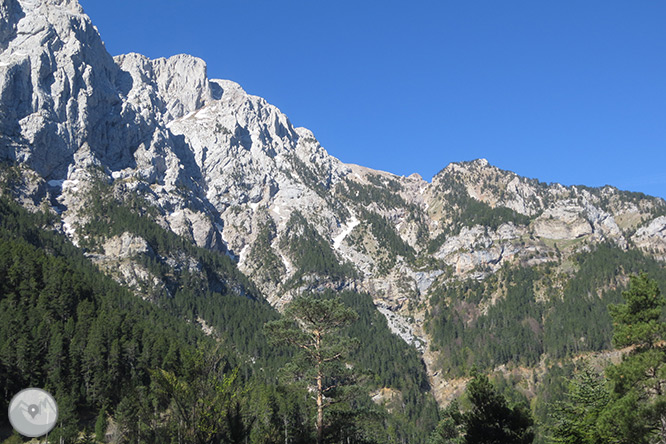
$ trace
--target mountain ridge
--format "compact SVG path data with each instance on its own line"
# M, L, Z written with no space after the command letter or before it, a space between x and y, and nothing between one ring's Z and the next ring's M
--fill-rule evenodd
M0 22L0 130L0 149L4 158L21 165L19 184L9 188L16 198L34 210L43 204L60 219L59 227L101 267L121 270L113 277L140 294L143 287L169 288L142 260L155 256L145 238L131 231L109 234L91 228L97 220L88 210L96 197L107 198L208 250L226 252L272 305L279 308L304 291L353 290L369 293L395 333L424 354L434 388L444 383L436 351L430 350L436 330L426 325L438 297L459 303L454 314L474 320L504 298L509 291L487 281L517 268L544 270L550 266L564 276L558 283L563 289L575 273L574 258L608 244L621 251L638 251L659 261L666 260L666 201L608 187L594 188L542 183L490 165L485 159L449 164L428 182L418 175L402 176L345 163L328 154L309 129L294 127L285 114L262 98L245 93L241 86L229 80L208 79L205 61L185 54L152 60L135 52L111 58L94 26L75 0L51 2L8 0ZM448 291L467 280L487 284L486 292L473 301L454 301ZM165 255L158 260L172 267L198 268L196 259ZM529 301L556 299L561 294L538 289Z

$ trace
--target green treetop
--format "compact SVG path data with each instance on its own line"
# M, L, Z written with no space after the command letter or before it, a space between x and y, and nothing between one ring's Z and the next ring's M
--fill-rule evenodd
M302 296L294 299L287 307L283 319L266 323L266 331L274 343L289 343L301 350L304 361L298 370L301 371L304 379L314 384L315 398L317 410L317 443L322 444L324 427L324 410L335 402L333 395L348 380L344 360L355 344L351 339L337 334L339 330L357 319L358 315L351 309L347 307L338 299L320 299L309 296Z
M466 396L471 404L469 410L463 413L459 411L457 403L452 403L443 413L443 417L437 428L430 436L428 444L531 444L534 439L533 420L526 406L522 405L509 406L507 400L493 385L485 375L473 371L472 378L467 385Z
M654 280L649 279L645 273L631 277L629 289L623 293L626 303L608 307L614 322L615 332L613 340L617 347L631 347L630 351L624 356L622 362L607 368L607 375L613 386L613 400L602 416L602 425L609 442L616 442L637 444L657 442L666 444L666 351L663 344L666 339L666 327L662 315L666 302Z
M607 406L610 400L610 392L607 379L590 367L585 367L569 384L565 401L559 402L552 406L552 415L554 423L551 429L553 443L574 444L599 444L606 442L600 434L598 423L600 415Z
M485 375L474 373L472 378L467 387L467 393L473 407L465 416L466 433L464 443L469 444L498 444L502 443L511 444L531 444L534 438L533 421L527 408L521 405L509 407L505 398L493 386Z
M637 348L636 352L641 352L653 348L657 342L662 341L666 338L666 323L663 322L662 313L666 300L661 294L656 281L649 279L645 272L631 277L629 289L623 293L626 303L608 306L614 322L614 333L613 340L616 347L633 346Z

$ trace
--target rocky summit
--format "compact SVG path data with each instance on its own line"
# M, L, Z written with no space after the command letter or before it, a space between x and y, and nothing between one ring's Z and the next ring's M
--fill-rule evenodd
M75 0L2 0L0 7L0 154L7 164L2 173L6 192L31 211L44 210L54 215L53 229L66 234L97 266L144 299L157 300L174 294L171 282L147 263L196 273L202 270L200 258L184 249L158 253L151 240L128 228L115 232L99 230L92 200L101 198L138 217L147 218L198 247L229 255L260 296L279 309L296 295L332 289L368 293L394 333L420 352L427 366L431 390L444 403L460 389L453 351L446 346L453 341L470 351L458 368L478 364L491 370L517 365L536 379L544 375L543 359L557 355L559 348L548 345L552 319L570 295L572 284L601 251L620 262L607 261L619 277L600 279L597 300L626 284L626 276L635 271L620 259L633 254L650 267L662 267L666 256L666 203L661 199L615 189L541 183L492 166L484 159L448 165L429 182L416 175L405 177L342 162L327 153L310 130L295 127L277 107L247 92L230 80L208 79L205 61L188 55L152 60L137 53L111 57L92 23ZM469 337L482 328L490 339L514 328L534 340L535 354L528 359L516 352L475 354L479 350L442 326L453 325ZM515 285L529 281L523 306L534 307L535 312L515 312L515 320L484 323L509 307ZM600 352L611 347L608 335L593 343L583 327L574 326L569 333L577 335L576 352ZM588 298L587 289L576 301Z

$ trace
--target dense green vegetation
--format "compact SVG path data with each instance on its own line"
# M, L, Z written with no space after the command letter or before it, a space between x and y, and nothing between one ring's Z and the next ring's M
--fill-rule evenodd
M265 219L258 224L258 233L250 253L249 258L251 266L255 270L261 270L262 276L255 275L255 279L266 280L273 282L279 282L286 271L285 267L281 259L276 255L271 247L272 243L277 238L277 230L273 220L269 215L264 215Z
M486 203L472 198L460 184L453 181L451 186L447 188L446 202L444 210L446 219L453 222L443 225L444 231L429 242L428 252L432 253L438 250L448 237L458 235L463 227L472 227L476 225L484 226L491 230L495 230L504 223L512 223L516 225L528 225L533 218L521 214L511 209L502 206L492 207Z
M564 278L558 276L552 264L535 267L505 267L498 274L483 281L471 280L440 288L431 298L431 311L427 326L433 337L434 348L441 351L443 369L454 375L462 375L475 364L485 370L509 363L531 366L537 364L544 353L553 358L562 358L586 351L597 351L611 348L612 324L606 306L620 300L624 277L643 269L658 278L659 282L666 283L666 271L661 264L635 250L623 250L609 244L601 244L592 251L578 254L575 258L576 273L564 282L561 294L550 292L547 298L537 298L535 292L537 281L545 284L550 289ZM478 304L487 300L494 293L501 297L484 312L477 311Z
M353 429L348 432L358 436L364 435L378 423L383 426L381 431L375 430L375 439L383 437L391 442L403 442L414 443L423 442L438 420L437 406L429 391L429 385L424 365L416 351L390 332L385 318L375 308L370 295L347 291L340 292L326 291L316 295L316 299L326 301L339 300L358 316L358 320L342 330L342 336L350 338L357 344L348 350L350 361L354 363L352 380L356 383L355 390L337 394L343 398L347 397L346 403L332 406L330 415L331 421L351 406L360 410L360 417L355 417L348 410L345 414L350 419L355 419ZM389 388L398 394L396 399L387 401L386 407L393 412L389 416L365 397L353 396L349 398L350 393L376 391L383 388ZM291 325L283 321L275 324L285 327ZM289 374L295 374L293 368ZM334 371L341 372L339 367Z
M524 399L501 375L497 377L498 384L492 384L487 377L472 369L466 392L441 412L441 420L429 440L429 444L450 443L516 443L525 442L581 444L644 444L662 442L666 439L666 371L666 302L656 281L642 273L631 277L628 289L622 293L622 303L608 305L613 327L613 346L624 349L621 362L611 364L597 359L592 363L567 361L549 366L532 404L537 422L533 421Z
M475 365L483 369L491 369L496 366L510 362L526 365L532 365L536 363L543 352L542 336L540 324L543 311L543 305L536 302L533 291L533 284L538 272L531 268L515 267L506 267L501 274L486 281L471 280L444 288L430 299L432 309L427 325L432 334L434 347L441 352L443 370L454 375L462 375ZM484 298L501 288L504 295L484 313L476 313L476 307Z
M607 308L608 303L620 303L627 276L641 272L646 272L658 281L662 286L666 286L666 268L660 263L636 250L622 250L610 244L600 244L591 253L579 253L574 260L578 269L572 278L567 281L562 297L553 300L544 322L546 342L544 347L550 356L558 358L579 353L583 351L611 349L612 323Z
M550 428L550 434L553 442L558 443L592 442L597 443L603 439L598 432L596 425L599 420L599 416L610 400L610 388L605 378L590 367L586 367L569 381L564 400L551 404L553 422Z
M207 342L199 330L133 295L99 272L75 247L58 235L41 228L50 217L42 214L32 215L3 197L0 201L0 326L0 379L1 383L0 408L5 409L11 397L22 388L34 386L43 387L52 392L58 399L63 426L59 432L69 441L78 432L77 416L84 417L86 411L96 411L105 406L114 407L138 391L150 391L150 369L159 367L168 370L178 370L191 349L199 343Z
M375 308L369 295L346 291L336 293L327 291L318 296L325 298L340 296L343 302L359 315L358 321L352 324L345 332L359 343L358 347L351 352L350 358L361 377L360 395L356 396L349 404L335 406L328 419L342 425L344 417L355 425L348 431L352 435L358 437L367 433L367 428L378 422L388 426L391 431L384 438L413 443L422 442L437 421L437 407L433 398L430 394L424 365L416 351L390 332L386 320ZM387 405L393 411L390 416L369 401L365 393L385 387L400 391L399 402ZM346 408L361 409L358 415L343 409ZM379 443L380 434L374 437Z
M162 295L153 303L145 302L98 271L82 253L61 236L47 229L53 218L45 213L31 214L5 198L0 201L0 322L0 375L3 407L21 387L43 386L57 397L63 421L52 436L62 436L65 442L73 442L87 428L86 439L94 439L93 429L101 436L110 420L117 425L114 437L118 442L167 442L174 436L180 436L183 442L285 442L312 442L315 430L307 389L276 380L277 370L292 358L290 350L269 345L260 326L279 317L255 292L239 272L231 269L224 254L197 249L138 214L125 212L120 203L105 201L100 193L100 217L104 217L107 225L94 218L86 228L90 236L103 236L128 231L146 238L155 254L145 265L166 283L170 294ZM361 387L352 403L332 409L326 420L332 425L326 442L387 442L391 439L422 443L437 420L437 409L427 389L424 367L415 351L389 332L385 319L375 310L368 295L342 294L346 303L360 314L359 322L349 327L349 334L363 341L350 359L363 377ZM393 414L369 400L367 391L382 387L393 387L403 392ZM198 270L167 269L161 259L172 254L189 254L199 262ZM206 337L196 324L188 321L200 317L215 329L214 337ZM403 356L402 360L394 361L395 354Z
M359 341L359 347L352 352L351 356L361 372L368 376L367 385L373 389L388 387L401 392L400 401L388 404L393 412L390 423L396 442L421 442L437 422L437 407L434 399L429 392L429 384L424 363L416 350L392 333L388 327L386 319L375 307L371 297L367 294L344 291L339 293L342 301L359 314L359 319L348 328L348 334ZM324 293L323 297L332 296L332 293Z
M283 318L266 324L267 335L276 344L288 343L296 348L299 355L294 361L293 378L303 383L305 387L312 386L314 391L317 413L316 427L317 431L317 444L323 444L325 430L324 413L328 413L333 406L349 400L353 392L354 376L353 371L345 364L349 359L351 350L355 349L359 341L339 334L341 329L357 320L358 316L356 312L341 302L339 298L322 298L305 295L294 298L286 307Z
M464 412L460 411L457 401L452 402L443 413L443 418L429 439L428 444L531 444L534 439L534 421L526 404L522 403L510 403L490 381L485 375L473 371L462 401L469 406Z
M475 225L481 225L489 228L495 230L502 224L511 222L517 225L528 225L531 220L529 216L523 215L509 208L499 206L494 208L485 203L470 197L461 196L452 202L459 208L459 214L457 218L465 226L471 227ZM458 227L454 227L453 232L460 229Z
M604 376L590 369L581 372L571 381L564 401L553 405L554 424L551 429L553 442L564 443L592 442L602 444L610 443L637 444L663 442L666 438L666 395L664 391L666 384L666 350L664 342L666 338L666 299L662 295L657 282L649 278L647 274L632 275L629 289L623 293L623 303L609 306L614 326L613 342L616 347L628 347L620 363L608 365Z
M138 290L148 303L100 272L83 253L50 228L58 218L48 213L29 214L7 198L0 198L0 408L6 408L10 397L22 387L41 386L54 393L59 402L62 420L52 436L65 442L100 442L111 423L116 442L253 443L312 443L317 435L315 406L295 349L269 342L262 325L282 319L226 253L199 248L154 222L155 209L137 195L121 200L109 184L100 179L89 194L85 224L79 228L85 253L101 253L106 239L130 232L148 243L148 252L131 259L165 285L146 283ZM306 216L294 211L281 238L270 216L258 225L257 241L250 253L269 281L279 281L286 267L269 246L277 244L299 271L286 288L306 287L317 291L316 299L338 299L359 318L339 331L339 339L358 343L337 366L346 372L327 377L330 384L353 380L354 384L323 416L322 442L369 443L425 443L430 435L431 442L481 442L488 433L503 437L498 442L547 442L649 443L664 435L659 423L666 415L664 303L658 289L666 290L666 268L640 252L606 244L582 248L564 264L555 262L532 266L509 265L483 280L443 281L433 287L426 325L440 358L438 365L447 377L473 375L467 394L449 409L438 413L419 353L392 333L368 294L321 289L344 284L357 276L352 264L344 263ZM530 219L504 208L493 208L454 190L448 214L464 223L452 224L443 236L454 234L463 226L481 224L494 229L506 222L529 224ZM376 239L392 266L400 255L413 265L420 259L386 218L368 209L356 208L363 228ZM347 185L348 199L367 204L374 197L379 208L406 204L399 195L400 184L387 177L369 176L370 185ZM612 347L633 347L622 363L609 366L604 374L580 369L570 360L575 356ZM503 364L512 369L542 365L543 372L487 380L477 371L489 372ZM634 277L629 291L623 294L630 274L646 271L657 281ZM531 398L535 427L523 404L526 398L517 388ZM4 179L20 180L20 171L9 170ZM200 321L213 328L209 337L201 332ZM302 378L284 378L289 368ZM505 424L491 432L488 423ZM435 250L444 237L430 244ZM384 399L375 404L369 395ZM2 423L0 438L8 429Z
M280 247L288 253L297 272L291 279L291 283L298 283L303 276L310 274L316 274L320 276L338 280L355 276L356 272L352 264L340 261L331 247L330 243L319 234L300 212L293 211L287 224L288 228L280 240Z
M550 442L552 435L551 430L555 420L553 415L559 404L565 401L570 379L574 377L575 373L582 370L581 363L576 363L570 360L565 360L548 366L545 373L541 377L539 383L535 391L535 396L531 402L533 414L537 424L535 442L540 444Z
M413 248L402 239L399 235L391 222L384 217L372 211L360 209L359 216L364 223L369 227L372 234L381 248L388 253L387 265L386 263L383 269L388 270L394 264L397 256L402 256L410 261L414 260L416 254Z
M387 181L386 185L381 179L373 177L371 180L372 184L365 185L352 180L348 180L340 184L336 188L336 195L347 200L365 206L376 204L380 209L411 208L411 206L399 195L400 187L395 181Z
M244 356L253 359L260 357L268 359L278 358L270 354L272 349L261 333L262 323L277 318L277 313L261 296L249 279L240 272L233 261L226 254L197 247L184 238L160 226L149 217L152 209L136 196L127 202L118 201L113 194L111 186L100 180L95 183L87 204L87 223L82 227L81 234L88 236L86 247L98 250L105 239L127 232L145 239L153 253L134 257L134 261L144 266L165 285L167 291L156 295L158 305L188 320L205 319ZM183 267L175 268L168 263L170 258L182 261L193 260L198 266L194 269ZM150 295L153 289L149 286L144 292ZM252 318L245 315L249 311L253 312Z

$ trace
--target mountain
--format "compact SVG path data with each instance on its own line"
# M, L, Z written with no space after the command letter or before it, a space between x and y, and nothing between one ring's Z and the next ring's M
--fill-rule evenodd
M205 62L188 54L153 60L135 53L111 58L94 26L75 0L4 0L0 8L0 150L4 193L30 210L51 213L50 228L67 236L98 268L136 295L200 325L204 332L224 334L248 360L268 352L255 331L297 294L334 291L356 296L361 306L368 295L399 343L392 348L417 357L410 370L429 379L413 386L431 392L443 405L463 389L466 371L473 366L514 376L525 397L535 398L554 363L578 354L610 350L611 326L605 305L618 300L630 274L644 269L666 278L666 201L609 187L595 188L544 183L493 167L483 159L448 165L429 182L415 174L406 178L343 162L329 155L310 130L295 127L279 109L228 80L208 79ZM226 311L252 309L257 318L243 323Z

